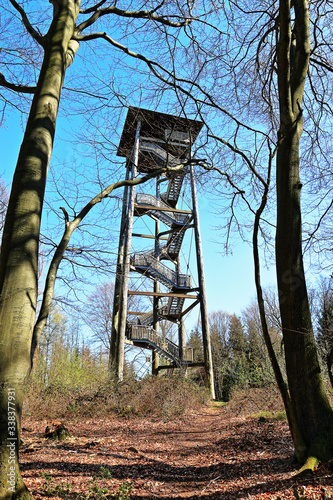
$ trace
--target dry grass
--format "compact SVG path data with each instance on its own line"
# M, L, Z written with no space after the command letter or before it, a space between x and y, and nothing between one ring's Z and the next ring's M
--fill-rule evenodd
M181 415L192 409L196 409L209 404L209 398L206 391L183 377L166 377L148 378L142 381L128 380L123 382L120 386L111 382L98 388L86 389L75 389L60 387L50 387L38 393L29 390L24 407L24 416L36 419L67 419L81 417L103 416L114 413L124 417L138 416L145 417L154 417L166 420L173 416Z
M269 386L260 388L247 388L237 389L232 392L231 399L228 405L228 409L234 414L243 415L258 414L261 412L269 412L273 414L284 411L284 407L283 402L277 387L274 384Z

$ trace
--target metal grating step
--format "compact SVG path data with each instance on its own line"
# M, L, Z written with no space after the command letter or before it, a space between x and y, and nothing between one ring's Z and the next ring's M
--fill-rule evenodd
M175 260L178 257L185 234L185 230L186 228L185 227L179 231L171 233L168 240L166 247L167 248L167 252L171 259Z
M176 297L170 297L168 302L167 309L167 315L170 316L178 316L181 314L183 307L185 299L186 298Z

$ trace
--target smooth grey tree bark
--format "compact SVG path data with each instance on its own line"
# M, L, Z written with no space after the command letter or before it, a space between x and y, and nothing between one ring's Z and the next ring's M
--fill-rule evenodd
M305 277L302 250L301 180L299 175L300 155L300 141L303 129L302 102L310 55L310 24L307 0L280 0L280 29L277 52L280 123L276 163L277 173L277 219L276 242L276 265L280 307L289 391L293 410L304 446L296 446L296 454L301 463L306 462L305 467L313 468L318 460L327 460L333 457L333 413L323 384L313 331Z
M52 0L53 14L50 26L45 36L32 26L24 10L16 0L10 0L29 34L44 50L42 63L36 87L30 88L8 82L4 76L0 74L0 85L16 91L34 94L14 176L3 233L0 260L0 468L0 499L31 499L30 495L21 477L18 462L18 451L25 380L30 372L33 356L40 333L45 324L52 298L56 274L72 233L95 204L110 194L114 188L126 185L126 181L112 184L89 202L71 222L65 210L65 228L63 237L55 253L48 272L42 306L36 324L38 251L41 218L47 173L52 152L61 93L66 71L72 63L82 40L105 38L105 32L83 37L82 32L104 16L113 15L151 21L174 27L181 27L190 21L178 14L179 22L157 14L156 10L124 11L114 6L103 8L104 0L82 12L80 0ZM77 24L79 14L86 16L82 23ZM142 183L156 173L137 181ZM162 168L156 175L166 171Z

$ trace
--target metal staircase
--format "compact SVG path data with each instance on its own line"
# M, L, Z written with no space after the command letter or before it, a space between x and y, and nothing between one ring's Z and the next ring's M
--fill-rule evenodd
M139 273L165 286L174 292L179 291L187 292L191 290L191 276L178 273L161 262L166 259L173 261L177 259L181 248L186 230L189 226L192 219L192 214L177 212L176 208L185 175L188 173L188 168L178 174L170 176L166 193L161 194L161 200L152 194L138 193L135 199L135 215L140 217L146 215L163 223L171 229L166 245L159 247L159 254L155 257L155 249L142 253L136 253L131 256L131 270ZM154 310L140 315L134 320L127 322L126 334L128 339L136 345L147 348L154 349L177 364L193 362L193 349L183 348L181 361L179 347L174 343L153 329L154 319ZM169 297L168 301L158 307L155 316L159 320L177 321L181 316L186 297ZM181 161L169 154L157 144L141 140L140 145L144 151L152 153L158 158L159 162L167 162L173 166L178 165Z
M152 328L146 326L127 324L127 337L134 345L156 350L161 354L177 364L180 365L184 362L189 363L193 362L193 349L189 348L185 348L183 353L182 360L180 357L180 351L179 346Z
M116 283L121 293L115 295L115 300L113 317L114 339L121 339L116 342L113 355L117 369L121 369L120 359L124 341L146 348L158 353L172 361L173 366L193 364L193 350L185 347L184 315L199 303L201 308L202 287L192 288L190 276L180 272L181 261L180 256L186 230L192 227L197 233L198 221L195 202L193 183L193 167L185 166L191 158L191 147L203 126L201 122L184 117L178 117L153 111L130 107L128 111L117 154L126 159L127 179L134 179L142 174L149 173L160 167L180 168L173 172L168 169L162 178L156 178L156 190L154 194L142 193L135 194L136 189L135 184L124 190L122 218L119 244L117 276ZM141 295L153 298L153 311L145 312L127 310L129 295ZM148 287L145 291L129 290L129 271L143 275L153 282L154 286ZM133 217L145 217L146 215L155 221L154 230L149 234L143 234L143 230L133 233ZM190 178L192 202L190 210L181 210L177 208L187 174ZM132 236L143 238L153 238L155 242L154 248L149 251L131 252ZM178 328L178 345L159 332L161 320L176 323ZM157 374L159 370L170 366L159 365L158 356L152 355L152 373ZM160 194L160 186L163 181L167 182L165 192ZM184 303L193 299L193 303L184 310ZM197 243L195 243L198 261Z
M131 258L131 269L152 279L158 281L172 290L182 290L184 289L189 291L191 288L191 275L180 274L160 262L153 256L151 251L144 253L136 253Z
M176 157L166 150L156 141L149 140L145 138L140 140L140 149L143 151L148 152L154 155L156 163L161 166L169 165L167 166L175 167L181 165L182 161L180 158ZM184 178L189 172L189 167L185 167L180 171L170 175L170 179L166 193L161 193L161 198L172 207L174 208L178 201Z

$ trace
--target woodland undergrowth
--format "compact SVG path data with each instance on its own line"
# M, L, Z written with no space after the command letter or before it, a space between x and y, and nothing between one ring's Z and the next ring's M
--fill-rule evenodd
M24 416L40 419L69 419L84 416L103 416L111 413L126 417L154 417L165 420L184 414L190 410L209 405L209 396L206 390L190 380L180 376L150 378L139 381L132 378L125 379L123 383L117 384L111 381L89 387L73 387L54 384L38 390L31 384L27 386L27 395L24 410Z

